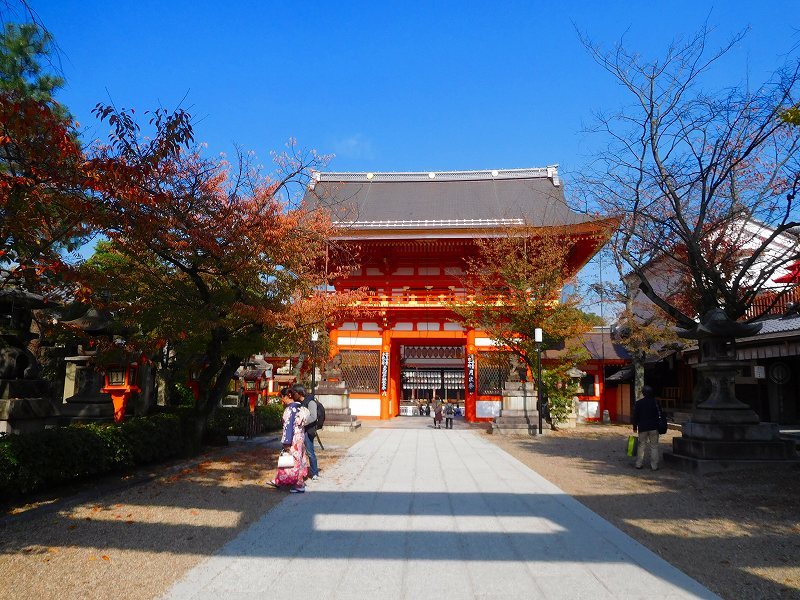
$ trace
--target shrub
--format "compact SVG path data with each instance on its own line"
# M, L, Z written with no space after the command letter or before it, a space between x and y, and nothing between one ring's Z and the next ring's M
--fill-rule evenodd
M163 414L172 415L178 418L180 425L181 434L180 436L183 446L181 453L184 456L193 456L199 453L201 449L201 441L198 432L198 423L206 419L197 412L194 406L171 406L169 407L158 407L160 411L158 414Z
M188 386L182 383L176 383L173 388L171 398L178 406L187 407L195 407L196 401L193 392Z
M183 449L182 422L176 415L161 414L150 417L131 417L120 425L106 424L73 425L24 434L11 434L0 438L0 498L22 495L75 480L122 470L138 465L167 459L180 454Z
M263 406L256 407L256 411L259 415L261 420L262 432L280 430L282 427L282 416L284 409L283 405L279 403L274 403Z
M209 429L213 431L226 435L238 436L245 435L250 414L249 408L245 407L218 407L214 412L209 422Z
M543 383L547 393L548 405L552 423L554 429L556 429L558 424L566 421L573 409L573 399L580 389L575 382L567 375L563 369L559 370L555 369L553 370L543 370L542 375Z
M128 417L120 426L121 433L127 442L133 457L135 464L147 464L179 455L183 449L182 438L182 429L180 419L177 415L165 414L161 413L148 417Z

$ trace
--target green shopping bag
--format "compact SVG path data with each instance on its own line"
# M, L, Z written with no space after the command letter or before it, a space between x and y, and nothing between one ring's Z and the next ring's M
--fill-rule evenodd
M627 456L632 457L637 456L638 448L638 436L630 435L627 440L626 452Z

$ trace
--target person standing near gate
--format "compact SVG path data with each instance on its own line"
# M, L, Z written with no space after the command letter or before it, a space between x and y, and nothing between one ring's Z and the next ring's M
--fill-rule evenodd
M659 430L660 407L655 397L653 387L646 385L642 388L643 397L635 402L633 413L632 426L634 432L638 432L639 443L635 467L640 470L644 464L646 446L650 448L650 466L653 471L658 470L659 456Z
M305 447L309 462L309 468L308 475L313 482L319 479L319 474L318 463L314 448L314 439L316 435L317 411L317 404L312 393L307 395L303 385L299 384L295 384L292 388L292 398L304 407L308 409L310 415L305 427Z
M448 429L453 429L453 419L455 415L455 408L452 403L448 399L444 406L445 428Z
M441 401L438 397L438 395L434 392L432 400L434 404L434 415L433 419L434 423L434 428L441 428L441 426L443 415L443 409Z

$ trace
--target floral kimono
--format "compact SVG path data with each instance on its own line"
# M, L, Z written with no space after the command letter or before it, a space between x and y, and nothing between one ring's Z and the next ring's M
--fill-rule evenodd
M291 445L289 451L294 460L294 467L284 468L278 468L274 482L278 485L299 488L303 487L308 468L308 461L305 449L305 425L310 415L309 410L295 401L286 407L283 414L283 433L281 442L284 446Z

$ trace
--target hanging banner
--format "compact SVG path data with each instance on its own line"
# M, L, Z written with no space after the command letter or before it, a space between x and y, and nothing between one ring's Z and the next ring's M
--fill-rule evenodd
M475 355L470 353L467 357L467 388L469 393L475 393Z
M389 352L382 352L381 357L381 371L380 392L386 392L388 388L389 362Z

